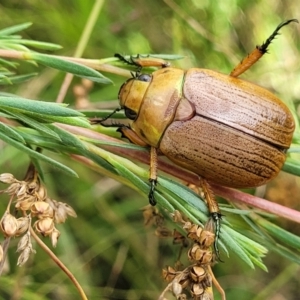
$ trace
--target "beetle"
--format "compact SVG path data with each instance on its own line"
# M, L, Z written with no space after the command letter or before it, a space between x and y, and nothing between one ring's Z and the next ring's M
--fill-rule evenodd
M139 57L128 60L119 55L115 55L122 60L138 67L137 73L123 84L119 92L120 107L115 110L124 109L126 117L131 120L130 127L121 126L120 131L134 143L151 147L150 158L150 178L151 186L149 198L151 204L155 205L154 190L157 180L157 149L174 163L199 175L200 181L212 219L216 222L216 235L214 247L218 258L219 257L217 245L220 228L221 214L217 203L209 186L209 182L234 188L244 188L260 186L277 176L286 159L286 152L291 143L295 126L293 115L284 103L273 94L266 89L237 77L248 69L267 52L268 47L282 27L292 22L299 22L295 19L291 19L278 25L274 32L261 46L257 46L228 76L211 70L196 68L185 70L171 67L165 62L143 59ZM162 67L150 74L141 73L142 67L149 65L157 65Z

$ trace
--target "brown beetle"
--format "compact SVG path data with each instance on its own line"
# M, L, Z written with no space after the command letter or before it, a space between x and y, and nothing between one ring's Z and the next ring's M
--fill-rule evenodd
M282 27L298 20L292 19L280 24L266 42L259 46L238 65L229 76L210 70L193 68L186 71L168 66L165 62L136 58L129 61L117 54L119 58L129 63L137 65L140 69L144 66L157 64L162 68L150 74L142 74L138 72L135 76L124 83L119 92L120 105L126 115L132 122L129 128L122 127L121 131L133 142L142 145L147 145L151 147L150 177L151 187L149 198L151 204L155 204L153 193L156 182L156 154L157 148L174 163L199 175L210 213L216 224L216 233L215 248L218 256L217 243L221 216L218 206L210 189L207 181L234 188L242 188L260 186L277 176L285 161L285 154L291 143L295 126L293 116L284 103L270 92L263 88L246 81L236 78L253 65L266 52L269 45Z

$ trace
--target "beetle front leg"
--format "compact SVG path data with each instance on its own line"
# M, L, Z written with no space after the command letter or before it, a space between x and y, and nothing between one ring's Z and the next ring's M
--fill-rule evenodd
M298 24L298 19L292 19L284 22L283 22L277 26L275 30L271 35L262 45L258 46L245 58L238 64L230 74L230 76L235 77L237 77L246 71L253 65L266 53L267 53L268 47L274 39L279 33L279 30L283 27L287 25L292 22L297 22Z
M200 187L202 188L207 204L210 214L215 226L215 233L214 248L217 258L221 261L218 247L218 243L220 232L220 226L221 226L220 222L222 218L222 214L220 212L219 206L215 198L213 191L211 190L210 186L206 180L202 178L200 178Z
M154 194L157 181L157 150L155 147L151 147L150 150L150 177L149 175L150 189L148 197L149 201L149 202L152 206L156 206L156 201L154 197ZM122 135L122 137L124 137L128 139L133 143L140 146L144 147L148 146L133 130L128 127L124 125L124 126L119 127L118 130Z
M146 56L138 55L135 57L131 56L129 57L131 58L127 59L122 55L117 53L113 56L124 62L130 65L136 66L137 67L141 69L141 68L148 67L159 67L163 68L171 66L170 65L170 63L162 59L158 58L151 57L150 55Z
M157 182L157 150L155 147L151 147L150 152L150 179L149 177L150 185L150 191L148 196L149 200L149 202L152 206L156 205L156 201L154 197L154 193Z

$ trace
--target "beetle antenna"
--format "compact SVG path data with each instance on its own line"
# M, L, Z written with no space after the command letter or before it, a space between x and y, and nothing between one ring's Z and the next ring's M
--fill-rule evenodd
M110 118L117 112L123 109L124 108L119 107L117 108L111 113L107 116L101 119L97 118L92 119L89 121L93 124L99 124L99 123L104 126L106 126L102 123L105 121Z
M292 19L285 21L279 24L271 35L261 46L257 46L259 51L261 51L263 54L267 52L267 49L268 47L275 38L276 36L280 34L279 31L281 28L287 25L292 22L294 22L299 23L297 19Z

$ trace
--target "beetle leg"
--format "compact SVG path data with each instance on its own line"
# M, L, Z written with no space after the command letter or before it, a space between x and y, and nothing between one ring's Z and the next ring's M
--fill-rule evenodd
M215 225L215 233L214 248L217 258L221 261L218 247L218 243L220 232L220 222L222 218L222 216L220 212L219 206L215 198L214 194L206 180L202 178L200 178L200 185L203 191L211 217Z
M122 138L126 138L131 142L136 145L138 145L144 147L148 146L148 144L143 141L131 128L125 125L120 126L119 124L119 128L116 130L121 133L122 137Z
M293 19L283 22L277 26L275 30L270 36L262 45L258 46L245 58L238 64L230 74L230 76L235 77L237 77L246 71L253 65L268 51L268 47L274 39L279 33L279 30L283 27L287 25L292 22L297 22L298 24L298 19Z
M130 65L132 65L137 67L140 69L144 67L159 67L163 68L171 66L170 65L170 63L162 59L153 57L150 57L150 55L144 56L138 54L136 57L130 56L130 58L128 59L124 58L126 57L119 54L115 54L114 57L116 57L120 60Z
M152 206L156 205L156 201L154 197L155 185L156 187L157 181L157 150L155 147L151 147L150 152L150 179L149 177L150 185L150 191L148 196L149 200L149 202Z

